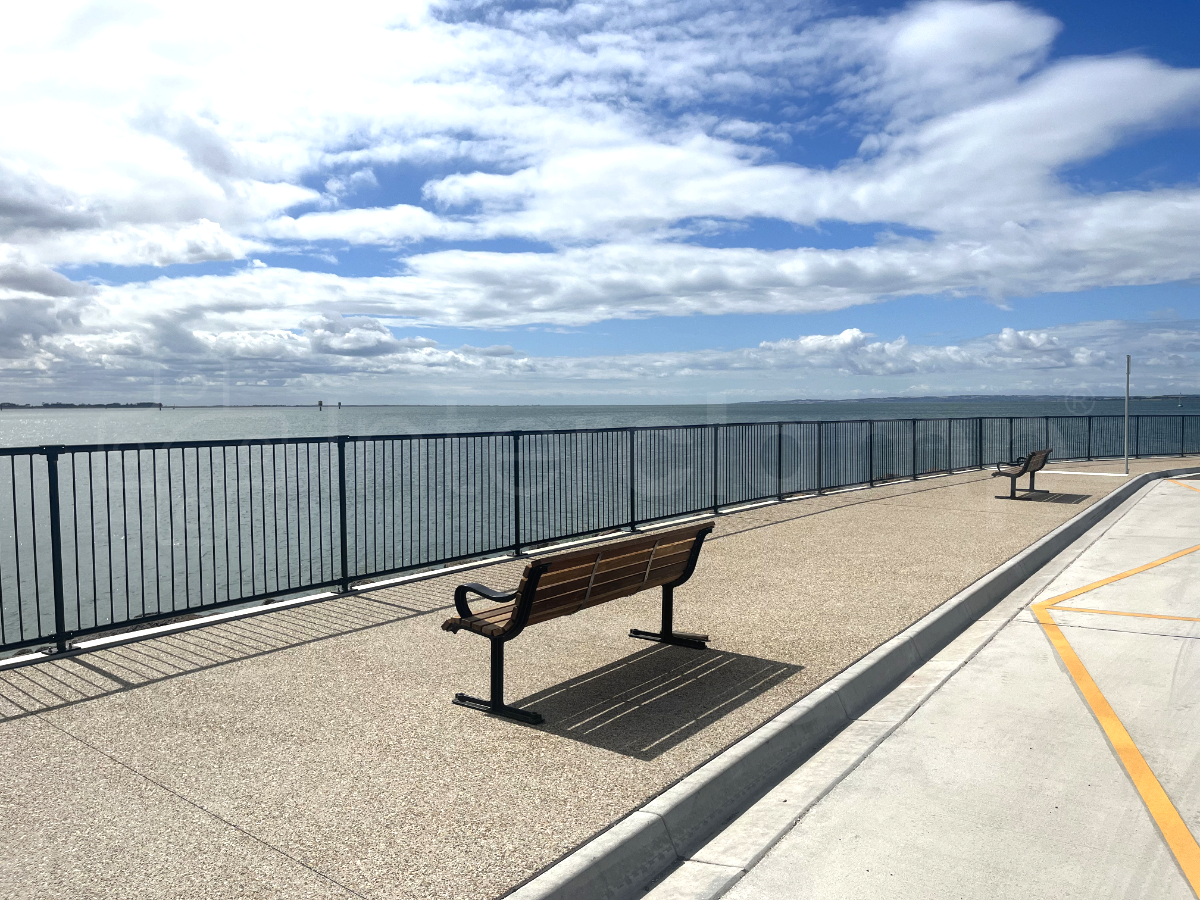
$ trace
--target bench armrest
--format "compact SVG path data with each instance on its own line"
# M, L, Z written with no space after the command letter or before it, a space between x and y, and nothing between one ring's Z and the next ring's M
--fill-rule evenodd
M467 593L473 593L485 598L494 602L505 602L513 600L516 596L517 591L505 592L496 591L478 583L470 583L457 586L454 597L456 609L461 617L468 617L474 615L467 602Z
M998 460L995 465L998 472L1004 467L1011 468L1017 467L1024 468L1028 456L1019 456L1016 460L1004 463Z
M477 583L471 583L459 586L458 590L477 594L494 602L506 602L512 600L516 595L516 591L504 592L493 590L484 585Z

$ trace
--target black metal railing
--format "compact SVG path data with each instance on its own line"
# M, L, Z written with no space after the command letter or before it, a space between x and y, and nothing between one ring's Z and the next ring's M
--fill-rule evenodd
M1120 457L1124 452L1124 422L1119 415L760 423L539 431L0 448L0 650L52 645L62 651L75 638L300 592L347 587L355 581L534 546L748 502L982 467L1049 446L1056 460ZM1200 453L1200 416L1132 416L1129 437L1133 457Z

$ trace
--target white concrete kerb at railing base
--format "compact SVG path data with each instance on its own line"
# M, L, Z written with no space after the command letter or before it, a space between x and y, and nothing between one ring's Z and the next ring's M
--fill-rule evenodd
M756 797L807 758L934 656L1012 591L1148 483L1161 478L1200 473L1200 466L1143 474L1130 480L955 596L668 789L509 894L507 900L628 900L641 894L647 886L701 844Z

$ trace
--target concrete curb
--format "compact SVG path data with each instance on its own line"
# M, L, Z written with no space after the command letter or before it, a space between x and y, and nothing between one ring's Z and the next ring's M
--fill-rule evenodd
M647 803L507 896L511 900L625 900L642 894L649 885L679 861L685 859L746 806L855 721L1025 581L1143 487L1161 478L1200 473L1200 466L1138 475L952 598Z

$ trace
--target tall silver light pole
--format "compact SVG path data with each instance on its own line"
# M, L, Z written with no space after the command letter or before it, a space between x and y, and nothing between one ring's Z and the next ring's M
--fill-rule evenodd
M1131 359L1130 355L1127 354L1125 404L1124 434L1125 462L1125 474L1129 475L1129 410Z

